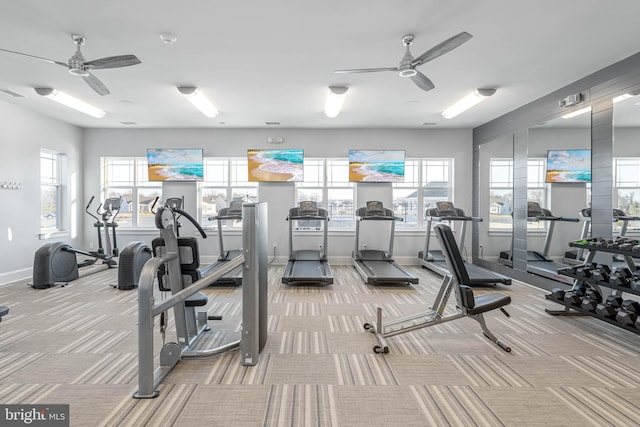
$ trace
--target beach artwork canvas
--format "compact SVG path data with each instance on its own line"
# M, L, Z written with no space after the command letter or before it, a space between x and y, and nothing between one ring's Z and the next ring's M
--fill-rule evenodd
M405 150L349 150L349 180L352 182L376 182L380 183L393 182L404 182L405 158Z
M546 178L545 182L550 183L572 183L591 182L591 150L587 149L570 149L568 150L549 150L547 153L547 161Z
M298 182L303 181L303 167L304 153L302 149L249 149L247 153L248 163L248 181L253 182Z
M177 149L155 148L147 148L148 178L149 181L199 181L203 180L203 149Z

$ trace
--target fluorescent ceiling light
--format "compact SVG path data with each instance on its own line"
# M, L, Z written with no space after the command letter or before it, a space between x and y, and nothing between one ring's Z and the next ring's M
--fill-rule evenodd
M102 110L96 107L58 90L50 88L35 88L36 93L66 106L91 116L97 118L102 118L106 113Z
M472 92L452 105L446 109L441 113L444 118L449 119L453 118L472 107L495 93L497 89L477 89Z
M630 93L625 93L625 94L614 97L612 101L614 104L621 101L634 97L636 95L628 94Z
M572 112L561 116L561 117L565 119L569 119L577 116L591 111L591 106L589 106Z
M346 94L349 88L347 87L330 86L327 95L325 103L324 112L325 115L330 118L335 118L340 114L342 106L346 97Z
M218 110L210 100L196 87L185 87L181 86L176 88L197 108L207 117L212 118L218 115Z

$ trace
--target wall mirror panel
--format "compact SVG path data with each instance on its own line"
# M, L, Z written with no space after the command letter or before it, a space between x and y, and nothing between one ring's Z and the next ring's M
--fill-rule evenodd
M478 255L481 260L500 266L499 260L501 252L510 251L512 239L512 231L513 221L511 213L513 209L513 134L508 134L481 145L479 149L479 163L480 167L479 176L480 182L478 198L478 214L484 221L477 223L478 231Z
M612 204L614 209L614 220L619 218L620 220L613 222L612 236L626 235L636 238L640 235L640 96L631 94L640 94L640 87L629 90L624 94L613 98L613 160L612 169L613 173ZM625 213L621 218L615 214ZM617 208L623 212L615 211Z
M527 190L527 272L571 284L571 279L557 274L557 270L580 262L581 254L571 249L567 243L578 239L589 230L591 191L591 115L589 110L572 117L565 116L556 118L532 127L528 131Z

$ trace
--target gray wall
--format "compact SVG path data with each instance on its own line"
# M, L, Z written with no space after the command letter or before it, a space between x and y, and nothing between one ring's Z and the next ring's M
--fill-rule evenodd
M43 148L66 153L66 188L63 203L73 208L66 210L67 215L61 218L69 235L55 239L75 244L82 243L82 224L78 224L78 220L84 220L81 204L77 198L82 195L83 172L81 160L83 131L79 128L31 112L0 100L0 115L2 122L0 129L0 139L3 149L0 158L0 182L7 181L21 183L21 190L10 190L0 189L3 207L0 212L0 284L30 275L35 251L48 240L40 240L40 150Z

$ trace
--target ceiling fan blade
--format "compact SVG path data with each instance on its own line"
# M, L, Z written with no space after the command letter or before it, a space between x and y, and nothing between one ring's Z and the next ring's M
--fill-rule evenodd
M393 71L398 71L398 67L391 67L387 68L378 68L356 69L335 70L334 73L340 74L345 73L367 73L372 72Z
M84 66L92 70L99 69L116 68L130 66L139 64L142 62L134 55L121 55L115 56L102 58L85 62L84 61Z
M417 86L425 91L429 91L435 88L435 86L432 81L423 74L420 72L416 70L416 75L410 77L411 79Z
M63 62L58 61L46 58L28 54L10 50L6 49L1 49L0 47L0 51L4 51L7 52L21 55L37 59L51 63L60 65L68 68L68 64Z
M90 73L87 75L82 77L87 84L97 93L102 96L110 94L110 92L106 86L94 75Z
M411 65L414 67L418 66L434 59L458 47L473 37L471 34L464 31L444 41L425 52L421 55L414 59Z

